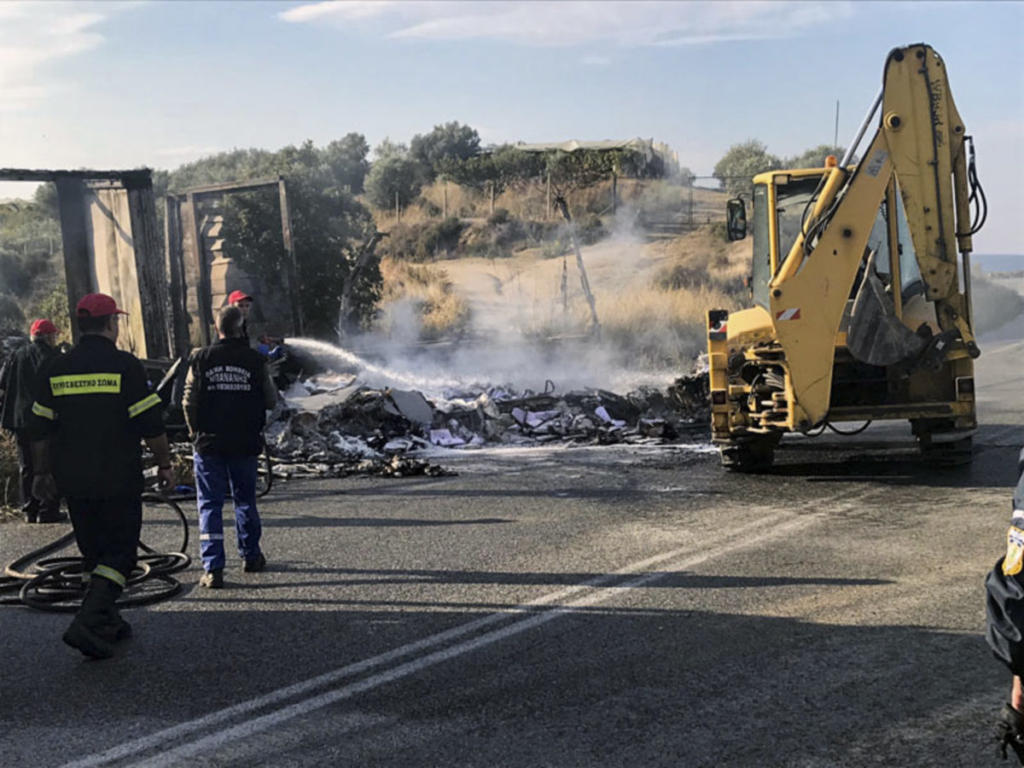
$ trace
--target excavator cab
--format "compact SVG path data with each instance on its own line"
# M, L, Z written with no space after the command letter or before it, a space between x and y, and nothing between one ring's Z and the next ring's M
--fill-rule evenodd
M751 217L752 242L751 308L733 313L715 309L708 313L708 342L713 436L727 467L753 472L771 465L775 447L787 431L814 435L843 422L907 419L927 457L958 464L970 458L970 435L976 426L972 361L978 354L972 328L969 281L971 238L985 218L976 201L984 199L972 164L967 164L967 137L950 95L942 60L926 45L894 49L887 61L883 89L842 162L828 157L823 168L776 170L753 177ZM727 227L730 240L746 236L746 206L742 200L728 201ZM877 131L859 164L849 161L880 106L882 112Z

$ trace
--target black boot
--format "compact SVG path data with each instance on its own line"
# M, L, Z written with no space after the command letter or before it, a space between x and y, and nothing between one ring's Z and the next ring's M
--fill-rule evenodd
M109 579L93 575L81 607L62 638L65 643L87 656L99 659L109 658L114 655L113 642L106 637L114 604L122 588Z
M126 639L132 637L132 629L130 624L122 618L116 605L112 605L110 609L106 612L103 623L97 627L96 632L104 639L111 643L115 643Z

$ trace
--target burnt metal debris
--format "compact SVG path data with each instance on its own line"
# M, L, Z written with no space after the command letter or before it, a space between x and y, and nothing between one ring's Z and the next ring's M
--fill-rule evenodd
M335 476L363 473L403 476L415 474L439 475L446 472L417 454L435 458L441 454L427 451L433 448L474 448L490 445L534 445L550 443L573 445L648 444L707 441L709 413L707 376L703 373L679 378L668 388L643 387L622 395L601 389L585 389L559 393L550 381L542 392L512 390L506 387L477 387L444 391L440 397L430 398L415 390L363 387L352 375L320 374L292 384L271 416L267 432L268 445L278 476L298 475Z

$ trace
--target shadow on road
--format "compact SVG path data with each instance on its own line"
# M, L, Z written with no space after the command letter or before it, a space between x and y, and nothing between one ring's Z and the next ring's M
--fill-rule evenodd
M903 445L879 443L862 443L856 446L857 453L851 455L852 445L833 442L811 443L787 443L777 451L775 466L765 475L805 479L809 482L855 482L868 481L891 485L969 488L1013 487L1017 480L1017 461L1021 445L1007 443L993 444L984 442L988 430L1004 435L1012 426L994 425L980 430L975 442L973 461L967 466L942 466L928 463L913 450Z
M501 518L456 519L387 518L355 517L340 518L336 517L306 516L295 517L266 516L262 521L265 528L304 528L363 527L416 527L486 525L514 523L514 520Z
M281 572L343 577L348 577L332 581L321 579L309 582L258 583L243 589L258 591L299 587L325 587L385 584L445 584L559 586L572 586L581 585L600 579L603 586L613 588L648 575L644 573L612 574L569 572L503 572L448 570L364 569L308 567L298 565L274 563L274 569ZM894 583L884 579L858 579L823 577L784 577L762 576L754 577L710 576L685 572L667 572L645 585L643 589L727 589L809 585L822 586L875 586ZM231 594L231 600L246 600Z
M222 763L211 753L208 764L314 765L317 748L339 765L559 766L794 766L995 765L988 721L1001 704L1007 677L990 657L980 635L909 626L847 626L754 615L590 607L403 676L327 708L275 725L272 733L257 730L229 746L232 760ZM136 636L113 661L90 664L59 644L59 629L48 615L5 628L5 641L11 649L32 648L33 664L9 652L0 657L5 700L46 705L10 707L5 717L4 765L59 763L235 704L479 618L479 611L458 611L448 602L443 610L132 610ZM680 572L659 586L709 588L758 585L759 580L713 579ZM351 712L373 720L374 726L332 735L332 724ZM287 735L292 728L316 727L314 742ZM768 579L769 584L852 582L841 580ZM134 727L131 713L145 713Z

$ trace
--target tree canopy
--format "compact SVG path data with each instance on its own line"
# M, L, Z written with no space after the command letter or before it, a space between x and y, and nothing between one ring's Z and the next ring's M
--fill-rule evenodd
M410 142L409 157L421 165L427 178L432 180L438 173L443 173L477 155L480 150L480 138L478 132L470 126L453 121L436 126L428 133L415 135Z
M768 153L766 145L758 140L753 139L731 146L714 167L713 175L719 179L724 189L733 194L737 194L750 189L752 177L761 172L782 168L781 160L775 155Z
M803 168L824 168L826 156L833 155L838 160L844 155L845 148L826 144L822 144L815 147L810 148L801 154L785 160L784 166L788 168L798 169Z
M375 207L383 209L393 208L397 202L402 207L406 206L419 195L424 179L423 166L411 157L404 145L392 143L386 138L375 150L376 158L366 179L365 189L367 198Z

